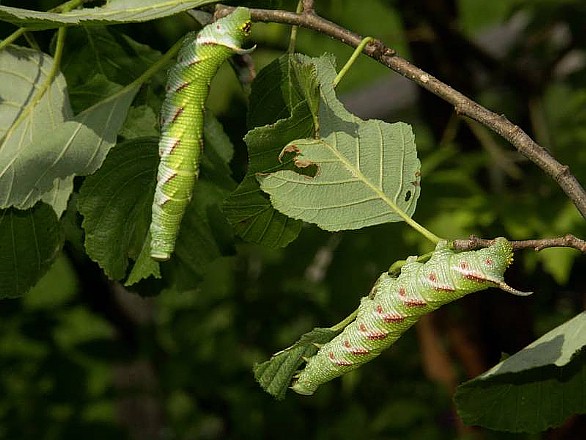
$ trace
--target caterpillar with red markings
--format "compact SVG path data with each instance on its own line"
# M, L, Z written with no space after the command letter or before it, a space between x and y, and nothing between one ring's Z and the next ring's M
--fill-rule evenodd
M291 388L299 394L312 395L320 385L357 368L376 357L393 343L423 315L466 295L493 286L513 294L524 296L531 294L513 289L504 282L503 274L513 259L512 244L500 236L489 247L474 251L456 252L450 249L446 241L440 241L426 263L418 262L416 257L409 257L396 278L385 272L378 279L367 297L362 298L355 320L345 327L343 331L329 342L323 345L315 355L308 359L306 366L297 376Z
M152 210L150 256L157 260L167 260L173 252L181 221L186 208L192 197L194 186L198 176L203 144L203 129L204 107L211 81L221 64L234 54L243 54L251 52L254 48L245 49L241 47L249 35L251 28L250 10L239 6L230 14L206 26L198 33L192 32L186 36L178 54L177 63L168 71L168 81L160 118L161 134L159 145L160 162L158 167L157 180Z

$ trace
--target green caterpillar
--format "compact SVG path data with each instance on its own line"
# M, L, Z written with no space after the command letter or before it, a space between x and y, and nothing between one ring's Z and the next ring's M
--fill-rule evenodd
M503 274L512 261L512 246L505 238L499 237L490 247L475 251L455 252L449 249L447 242L443 241L438 244L430 259L424 264L416 261L416 257L409 257L397 279L385 272L381 275L367 297L362 298L356 318L336 337L321 347L315 356L311 357L291 387L299 394L312 395L320 385L359 367L377 356L394 342L423 315L468 294L494 286L512 294L524 296L532 293L514 290L504 282Z
M182 217L193 193L193 188L198 175L203 145L203 129L204 107L211 81L221 64L234 54L250 53L255 48L245 49L241 47L250 33L251 23L250 11L246 8L238 7L231 14L205 27L198 33L188 33L178 54L177 63L169 70L166 90L167 94L162 106L160 121L161 135L159 146L160 161L157 177L157 182L152 209L152 220L150 228L151 240L151 257L158 260L167 260L173 252Z

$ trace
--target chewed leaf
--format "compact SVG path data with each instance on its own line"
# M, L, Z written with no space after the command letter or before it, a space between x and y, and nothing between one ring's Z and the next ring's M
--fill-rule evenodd
M314 116L318 106L318 89L313 66L301 61L300 57L288 55L275 60L261 71L253 83L248 116L249 127L257 127L248 132L244 140L248 145L249 161L247 174L236 190L226 200L223 209L228 219L236 231L243 239L272 247L283 247L296 238L301 228L301 222L292 219L275 210L266 194L262 192L256 177L256 173L269 173L288 166L284 161L279 161L278 154L287 143L294 139L313 135L315 131Z
M298 139L287 144L281 152L280 158L291 155L297 170L282 170L269 174L259 174L257 178L261 184L261 189L269 194L274 207L288 216L316 224L323 229L333 231L348 229L356 229L387 222L402 221L401 212L411 216L415 210L420 191L420 163L417 157L413 133L409 125L402 123L391 124L376 120L363 121L346 110L338 100L332 86L335 70L329 58L323 57L309 61L315 64L320 84L320 102L318 116L319 136L314 139ZM307 168L312 168L314 173L308 173Z

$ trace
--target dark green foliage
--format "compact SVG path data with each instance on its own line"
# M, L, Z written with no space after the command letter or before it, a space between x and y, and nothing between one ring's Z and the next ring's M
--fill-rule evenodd
M431 251L434 246L402 223L386 224L330 234L277 212L258 185L257 174L294 168L290 155L280 164L278 154L292 139L318 137L312 117L318 113L320 91L310 72L285 55L290 29L283 25L255 25L253 63L258 75L247 97L227 65L212 82L200 184L181 229L176 260L157 266L144 252L157 155L158 117L171 56L160 58L186 31L200 28L185 11L196 2L141 1L109 0L110 13L84 12L75 19L68 17L61 72L22 129L4 139L8 126L41 86L51 67L32 52L36 42L44 54L55 55L56 17L7 13L5 6L45 11L59 2L3 0L0 11L0 39L17 29L13 23L25 24L33 31L0 54L19 53L18 64L0 64L0 203L0 367L0 440L107 439L422 439L584 439L584 416L568 414L584 412L582 331L562 327L565 346L559 338L541 343L538 338L583 311L586 259L578 251L564 248L517 252L506 279L511 285L536 292L531 300L512 298L497 291L464 299L428 316L425 325L408 332L375 362L323 386L311 399L293 394L278 402L258 386L251 368L316 327L329 327L354 310L358 301L392 262ZM435 2L420 0L316 0L317 13L359 34L372 35L450 85L522 127L585 182L586 74L578 62L586 43L584 7L580 1L522 0ZM569 233L585 238L586 224L555 182L495 135L454 115L453 107L397 80L398 74L362 55L334 92L350 113L391 123L401 120L413 126L421 166L421 195L413 218L440 237L463 238L471 234L516 239L549 237ZM328 51L341 67L353 51L335 39L300 28L295 51L317 58ZM246 1L252 7L296 9L297 1ZM257 374L284 384L291 379L259 365ZM296 353L295 364L318 348L306 344ZM538 364L519 364L515 353L539 359ZM468 423L485 425L472 431L462 430L457 414ZM129 85L154 65L156 71L139 84ZM549 386L551 400L540 399L536 389ZM139 14L119 6L140 5ZM457 394L454 407L453 387L464 382ZM540 348L522 349L536 339ZM523 434L537 431L560 424L546 433ZM29 82L18 87L14 74Z

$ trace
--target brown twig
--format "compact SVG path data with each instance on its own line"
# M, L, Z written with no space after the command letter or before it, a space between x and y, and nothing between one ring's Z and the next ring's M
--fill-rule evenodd
M536 251L552 247L568 247L576 249L586 254L586 241L578 238L571 234L568 234L564 236L544 239L542 239L511 241L514 250L532 248ZM483 239L472 235L467 239L454 240L452 243L454 249L459 250L472 250L489 246L493 243L493 239Z
M375 40L364 48L364 53L453 105L457 113L475 120L494 131L508 141L520 152L553 178L575 205L584 218L586 218L586 192L576 178L570 171L569 167L558 162L548 151L538 144L519 127L512 123L504 116L492 112L408 61L396 55L394 50L385 46L380 40ZM250 9L253 21L282 23L299 26L314 30L336 39L354 48L359 45L363 37L319 16L311 9L300 14L280 10ZM227 14L234 8L221 5L220 14Z
M314 0L302 0L303 10L304 13L309 14L314 14Z

